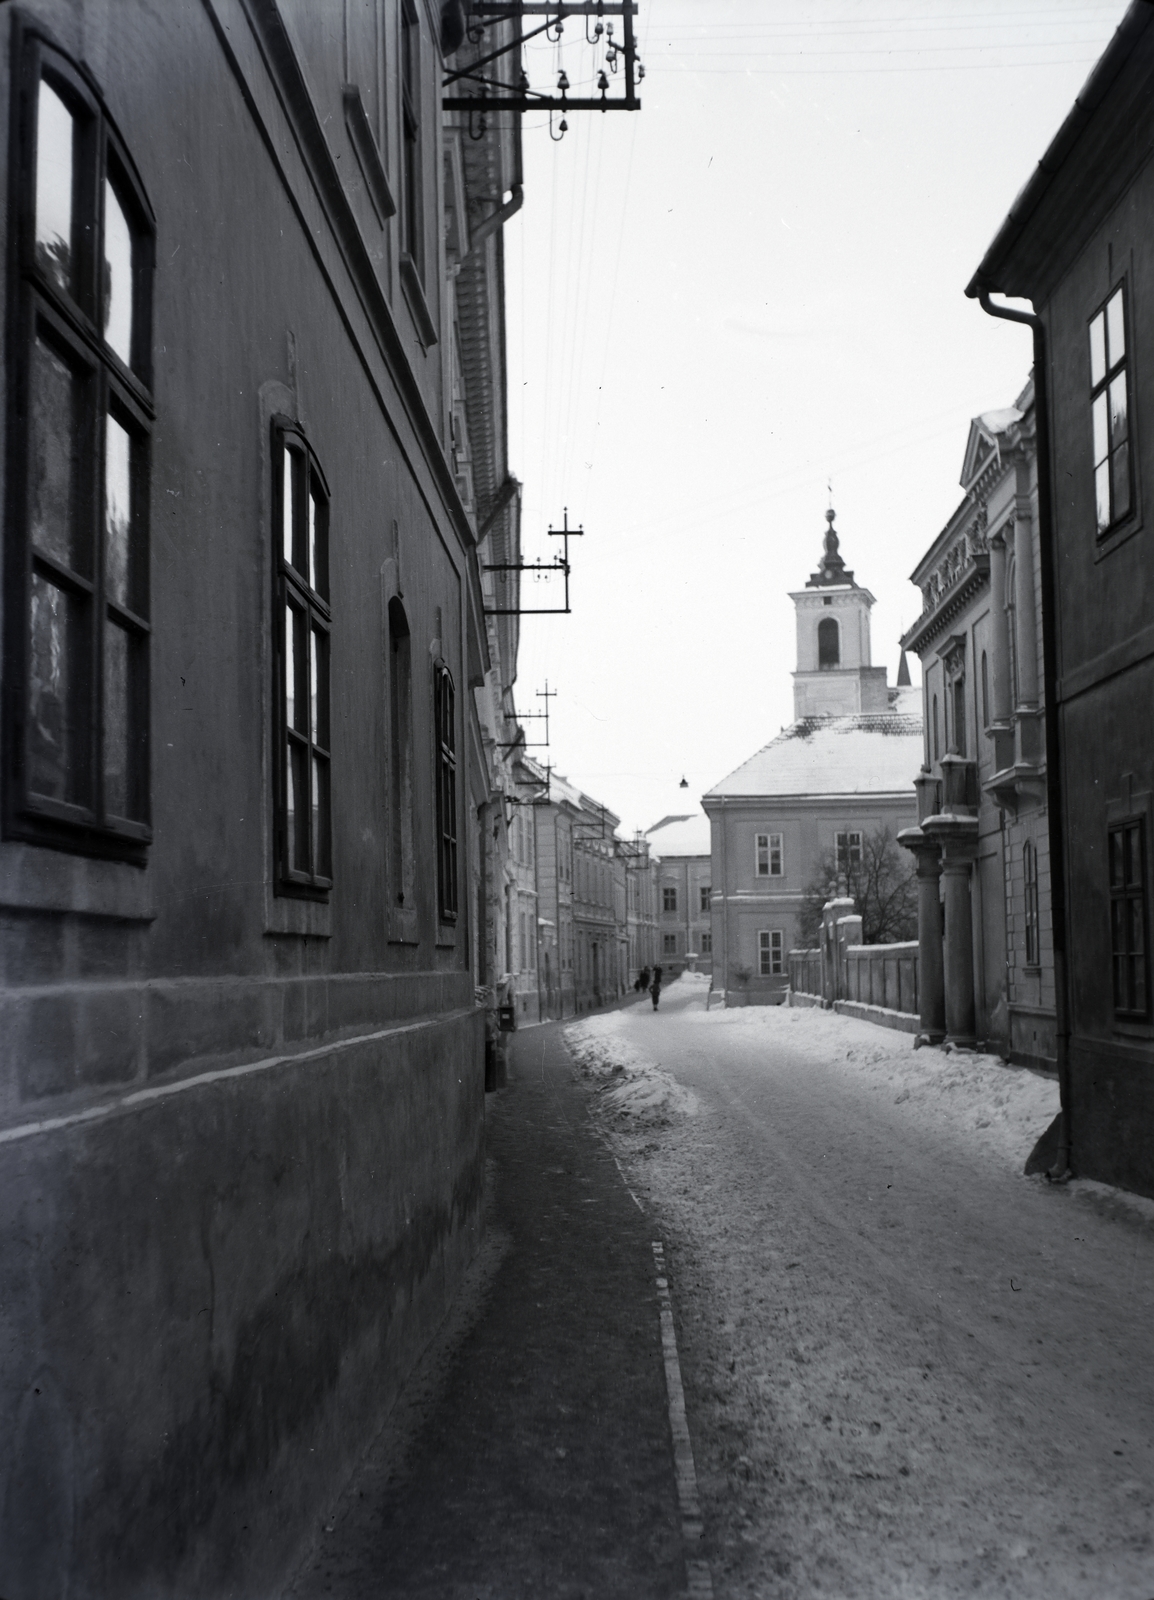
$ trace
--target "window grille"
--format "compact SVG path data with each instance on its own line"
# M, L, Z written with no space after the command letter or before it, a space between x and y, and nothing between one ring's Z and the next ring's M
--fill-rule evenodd
M764 976L778 976L784 974L784 936L782 930L767 930L759 932L759 975Z
M1144 821L1137 819L1109 828L1109 874L1114 1011L1118 1017L1131 1020L1145 1020L1150 1016L1148 983L1146 857Z
M756 871L758 876L781 876L783 871L783 836L779 833L773 834L757 834L756 839Z
M1038 883L1037 870L1037 851L1032 841L1027 840L1023 847L1024 911L1025 931L1025 958L1027 966L1037 966L1040 960Z
M1094 476L1097 530L1100 536L1131 511L1132 493L1129 429L1129 377L1127 355L1126 314L1123 286L1119 285L1089 324L1089 340Z

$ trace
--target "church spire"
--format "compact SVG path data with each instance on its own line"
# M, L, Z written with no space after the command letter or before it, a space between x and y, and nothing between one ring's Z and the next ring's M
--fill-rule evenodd
M818 567L807 581L806 588L852 585L854 581L853 572L845 567L844 561L839 554L839 539L834 527L836 513L832 507L826 513L827 528L824 538L823 555Z

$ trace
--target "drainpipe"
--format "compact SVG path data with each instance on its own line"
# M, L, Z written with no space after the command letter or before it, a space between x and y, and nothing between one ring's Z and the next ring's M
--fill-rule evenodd
M1059 1147L1054 1166L1046 1175L1052 1181L1066 1181L1071 1175L1072 1122L1068 1051L1069 1041L1069 1005L1066 939L1067 917L1066 865L1063 835L1063 798L1060 777L1057 653L1056 556L1053 525L1047 353L1044 323L1040 316L992 303L988 288L979 288L976 295L983 310L991 316L1030 326L1033 336L1041 600L1042 610L1044 721L1047 751L1046 782L1050 865L1052 942L1054 962L1057 1064L1062 1118Z

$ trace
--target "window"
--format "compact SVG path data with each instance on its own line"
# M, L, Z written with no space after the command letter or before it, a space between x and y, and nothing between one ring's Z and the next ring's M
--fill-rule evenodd
M932 722L933 756L935 762L940 759L939 719L938 706L938 698L935 693L932 700Z
M676 912L677 908L677 891L675 886L664 886L662 890L663 912Z
M677 934L665 934L663 937L663 953L668 956L677 954Z
M965 679L962 675L954 679L951 690L953 705L953 736L955 753L961 757L966 757Z
M782 834L757 834L756 839L756 871L758 876L781 876L783 871L783 861Z
M701 934L701 950L702 954L712 954L712 932L706 931Z
M818 658L819 668L837 668L840 662L839 625L833 617L822 619L818 625Z
M414 907L413 878L413 847L411 637L404 608L399 598L393 597L388 604L389 673L389 792L390 888L393 904L401 910Z
M457 831L455 721L455 688L451 674L444 664L435 667L434 694L438 852L438 890L441 921L454 922L457 916Z
M331 756L329 744L329 678L331 613L329 604L328 493L318 465L301 432L285 418L274 419L274 509L277 556L276 634L279 669L277 803L278 892L317 898L331 889Z
M1091 321L1089 331L1093 451L1097 530L1100 536L1130 512L1132 501L1128 419L1128 374L1125 307L1123 289L1120 285Z
M711 886L700 886L699 892L700 900L699 899L700 911L703 914L709 914L711 907Z
M143 863L151 835L148 756L150 643L148 545L151 314L154 220L130 158L87 77L30 31L15 46L25 68L19 110L18 268L11 280L14 347L10 473L13 513L7 538L5 760L5 833L55 847Z
M862 852L862 835L860 831L837 832L835 838L837 862L838 873L847 873L860 867Z
M1147 920L1144 822L1140 819L1127 821L1109 829L1109 861L1114 1011L1119 1018L1144 1021L1149 1015L1147 960Z
M422 243L420 103L421 77L419 17L414 0L401 0L401 94L403 191L402 228L402 247L419 274L422 266Z
M1039 918L1037 860L1036 846L1028 839L1023 846L1024 913L1025 925L1025 958L1027 967L1040 965L1039 942Z
M981 657L981 685L982 707L983 727L988 728L990 723L988 673L987 654L983 651Z
M759 931L759 972L761 976L778 976L784 974L784 939L782 930Z

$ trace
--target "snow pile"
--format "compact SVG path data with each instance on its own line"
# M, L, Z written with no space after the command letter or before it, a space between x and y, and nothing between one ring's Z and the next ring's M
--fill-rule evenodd
M769 1053L786 1046L794 1059L799 1053L870 1093L890 1096L902 1115L925 1133L965 1132L967 1144L979 1146L995 1159L1020 1165L1060 1108L1057 1082L1016 1066L1007 1066L996 1056L950 1048L914 1048L912 1036L815 1008L747 1007L738 1009L683 1013L686 1025L739 1030L748 1046Z
M699 1098L622 1037L628 1014L619 1011L590 1018L564 1028L564 1038L579 1068L587 1075L607 1079L597 1090L593 1107L598 1114L651 1127L667 1125L677 1117L694 1115L699 1109Z

